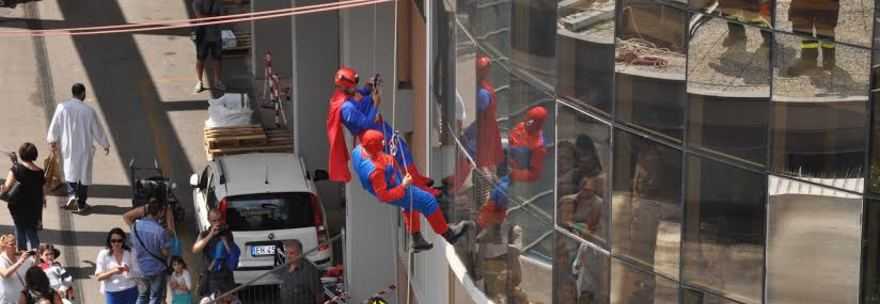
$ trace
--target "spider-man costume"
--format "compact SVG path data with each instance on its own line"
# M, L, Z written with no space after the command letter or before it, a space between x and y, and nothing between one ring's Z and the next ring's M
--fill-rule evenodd
M410 212L417 211L425 215L434 232L442 236L452 244L467 230L467 223L462 223L450 228L438 206L436 198L431 194L417 187L403 183L400 169L395 158L385 152L384 137L380 132L371 129L364 132L359 143L352 152L352 166L358 177L363 188L370 193L377 197L379 201L393 205ZM415 243L414 247L421 245L425 249L430 249L431 245L422 239L419 231L413 233Z

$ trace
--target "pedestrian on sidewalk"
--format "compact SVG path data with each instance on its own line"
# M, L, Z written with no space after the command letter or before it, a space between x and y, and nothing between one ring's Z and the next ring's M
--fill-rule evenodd
M159 224L158 219L165 211L167 203L155 198L150 198L147 204L147 212L146 217L136 220L131 227L133 238L133 244L136 260L142 276L139 289L137 304L160 304L164 302L166 296L167 268L167 260L169 255L170 233Z
M109 155L109 141L94 109L84 103L86 92L84 84L77 83L72 86L73 98L62 103L57 106L48 131L47 140L54 151L60 148L63 161L65 180L67 182L69 198L66 207L70 209L75 202L76 206L75 212L81 212L88 208L88 187L92 182L93 159L95 151L94 143L98 144L103 148L105 155Z
M223 212L217 209L213 209L208 212L208 219L211 225L209 230L201 232L198 237L192 248L194 254L202 253L204 258L204 265L208 265L200 277L198 295L200 297L207 297L217 292L229 291L235 287L234 272L240 256L240 249L234 241L232 233L228 225L226 224Z
M302 243L296 239L284 241L284 245L287 259L288 268L282 270L279 274L281 278L281 303L289 303L318 304L323 303L323 294L320 279L320 271L309 261L303 258L303 252Z
M7 206L12 217L19 250L36 249L40 244L37 229L42 220L42 212L46 205L43 187L45 183L43 170L34 163L38 155L38 151L32 143L26 142L18 150L19 162L13 153L12 157L13 165L8 174L5 184L0 186L0 192L10 189L16 181L20 184L18 193L13 200Z
M17 304L40 304L44 303L57 304L63 304L61 296L54 290L50 286L49 279L43 270L37 266L32 266L27 271L24 278L26 289L21 292Z
M173 272L169 281L169 287L172 291L172 304L192 304L192 282L191 275L185 262L182 257L178 256L172 257Z
M63 299L71 300L75 300L75 293L72 286L72 276L57 259L60 255L60 251L51 244L41 244L39 248L39 257L41 261L38 266L45 272L49 280L50 287L61 295Z
M9 234L0 236L0 267L0 304L17 304L19 296L24 289L24 279L27 269L34 265L34 257L35 253L31 251L21 252L17 250L15 235Z
M219 25L204 25L193 28L192 38L196 46L197 58L196 69L198 81L192 93L198 93L206 89L203 78L206 61L210 63L213 77L213 82L210 87L216 90L225 91L226 87L221 81L221 76L222 40L221 29ZM223 15L223 1L217 0L192 0L192 7L196 18L218 17Z
M127 238L125 233L122 229L117 227L110 230L106 239L105 248L100 251L95 262L96 266L95 275L96 279L100 282L100 290L105 296L107 304L135 304L138 296L138 288L136 278L139 272L137 266L137 262L127 243Z

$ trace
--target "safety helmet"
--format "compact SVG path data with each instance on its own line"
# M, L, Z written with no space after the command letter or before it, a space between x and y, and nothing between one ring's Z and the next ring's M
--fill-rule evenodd
M335 75L334 80L335 85L343 89L350 89L356 87L359 81L359 77L356 70L348 67L342 67L337 71Z
M478 75L482 76L486 76L490 70L491 60L488 56L484 55L479 55L476 61L476 67Z
M528 130L533 132L541 130L543 128L543 124L548 115L547 110L542 106L537 106L532 108L527 111L527 115L526 126Z
M373 154L383 150L384 146L384 137L383 133L376 130L371 129L364 132L361 138L361 142L367 152Z

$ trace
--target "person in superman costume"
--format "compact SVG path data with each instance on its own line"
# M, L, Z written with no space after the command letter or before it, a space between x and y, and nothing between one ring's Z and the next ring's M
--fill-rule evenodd
M484 55L479 55L476 61L476 70L478 85L476 94L477 117L475 121L464 130L463 139L466 152L473 157L477 169L476 174L482 174L486 176L494 176L495 171L504 160L504 152L497 120L497 100L495 90L489 78L491 63L490 58ZM456 167L455 175L444 180L456 192L463 184L471 169L471 164L465 155L460 154Z
M434 232L442 236L449 242L453 244L465 233L471 222L464 221L454 225L448 225L444 216L440 210L436 198L432 194L412 185L414 181L411 175L401 176L401 169L394 157L385 152L384 136L380 131L369 129L361 135L360 142L352 152L352 166L358 177L363 188L375 196L381 202L393 205L408 211L412 208L425 215ZM419 231L412 233L413 239L413 249L417 252L430 249L434 246L425 240Z
M327 131L328 141L330 145L329 167L329 180L337 182L347 182L352 179L348 167L349 155L344 136L343 127L347 129L355 138L355 145L359 142L362 134L367 130L377 130L383 132L385 138L392 138L394 129L380 118L379 111L381 97L378 89L372 82L361 88L356 87L359 81L358 72L351 68L343 67L337 71L334 79L335 89L330 99L330 103L327 119ZM396 139L397 149L396 153L392 153L390 145L385 147L385 153L394 154L399 164L404 164L407 170L414 178L414 185L435 196L440 195L440 191L431 187L433 181L421 174L414 164L412 154L405 141ZM405 227L412 234L421 231L418 211L402 211Z
M509 145L507 151L507 164L509 173L500 178L493 188L487 202L481 207L477 222L484 231L490 227L496 227L506 219L506 213L508 205L507 191L513 182L533 182L539 179L543 170L546 151L543 135L543 127L548 114L547 110L541 106L537 106L528 110L524 121L517 124L510 132L508 139Z

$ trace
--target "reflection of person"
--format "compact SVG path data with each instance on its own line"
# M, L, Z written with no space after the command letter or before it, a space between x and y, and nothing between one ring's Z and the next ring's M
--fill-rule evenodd
M604 205L603 199L597 195L596 190L599 186L600 180L596 175L592 177L584 177L580 183L581 188L578 193L565 196L559 200L560 212L559 214L561 225L581 236L592 234L600 238L604 238L604 232L605 228L601 221Z
M544 158L546 151L543 135L543 127L548 114L547 110L541 106L537 106L528 110L526 118L523 122L518 123L510 132L509 138L508 159L508 164L510 167L510 176L513 181L532 182L537 181L541 176L543 170Z
M67 183L69 198L66 207L70 208L76 202L78 212L87 208L88 188L92 181L93 158L95 150L93 144L97 143L102 147L105 154L109 154L109 142L102 126L94 109L84 103L86 92L84 84L77 83L72 86L73 98L62 103L57 106L49 127L47 141L54 151L58 149L59 143L63 160L64 176Z
M663 188L660 182L669 182L664 180L661 156L660 152L655 144L649 144L641 147L638 152L632 181L632 193L629 200L631 213L629 229L629 241L633 257L649 264L653 263L654 253L656 247L657 231L662 211L661 203L664 198Z
M597 255L591 253L592 250L585 244L581 244L578 249L577 254L571 265L572 273L576 278L577 300L577 304L587 304L598 303L597 295L600 287L598 283L600 275L595 269L598 263L595 259L591 261L591 258L595 258Z
M838 21L839 5L839 0L792 0L789 10L789 19L792 23L794 33L804 36L810 36L801 40L801 56L787 71L789 75L794 76L802 75L810 70L817 68L817 64L820 46L822 50L823 69L830 70L835 67L835 50L834 46L835 30ZM815 28L815 39L813 39L813 28Z
M769 4L769 0L719 0L719 8L723 16L731 20L727 22L728 34L722 45L728 47L735 46L740 48L744 48L746 44L746 27L740 23L750 24L762 28L770 28ZM765 48L769 47L771 36L769 31L761 31L762 41L761 47Z
M468 230L469 222L464 222L451 226L447 225L446 219L440 210L436 199L433 195L417 187L413 187L413 177L408 174L401 178L400 167L392 156L384 153L384 137L381 132L374 130L367 130L361 137L360 143L352 152L352 165L364 189L375 196L381 202L390 204L408 211L417 210L426 217L435 233L442 235L449 243L453 244ZM422 237L420 231L412 232L413 248L417 251L427 250L434 247Z
M492 240L484 239L479 241L480 272L484 280L486 296L496 303L519 303L524 304L529 303L526 293L520 287L522 280L522 271L519 258L522 247L522 228L517 225L504 224L497 238Z
M482 171L476 173L488 176L494 175L494 171L504 159L504 153L501 141L501 136L497 121L497 98L495 89L490 79L491 61L486 55L479 55L476 61L476 73L478 84L476 95L476 107L477 111L476 120L464 130L463 137L466 153L472 157L478 169ZM455 171L455 176L447 180L453 191L458 190L468 176L472 166L467 157L459 154Z
M578 188L575 166L577 162L577 152L574 144L567 141L559 141L556 146L557 154L557 196L560 197L577 192Z

